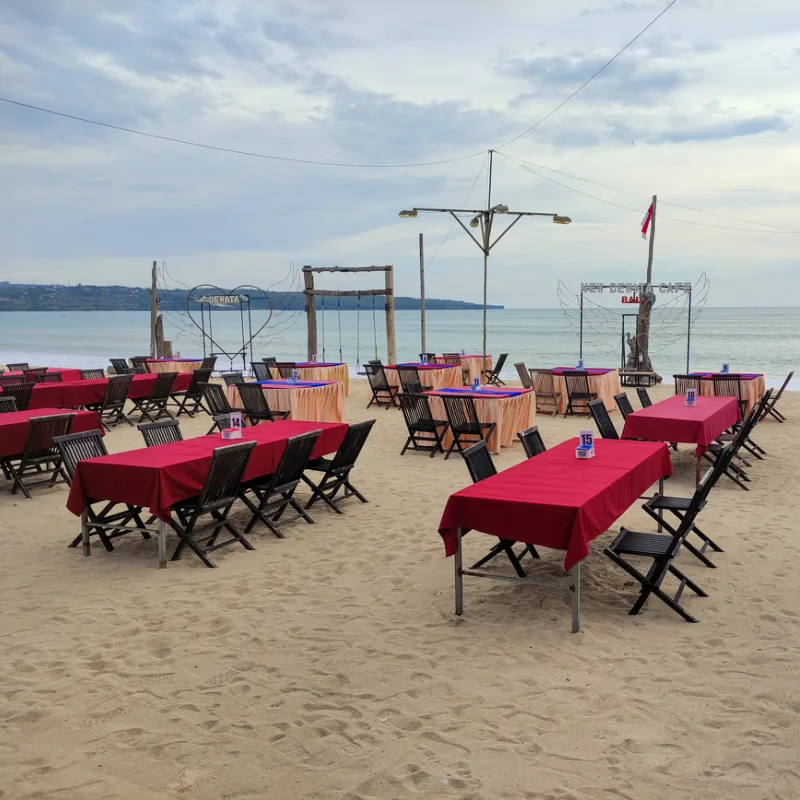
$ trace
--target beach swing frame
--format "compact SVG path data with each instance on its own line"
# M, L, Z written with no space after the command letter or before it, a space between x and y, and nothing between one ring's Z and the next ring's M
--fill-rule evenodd
M307 358L310 363L318 350L318 336L316 298L321 297L324 304L324 297L336 297L339 316L340 357L341 360L341 310L340 297L358 297L358 309L360 313L360 297L373 297L373 320L375 311L375 297L385 297L386 343L389 363L397 363L396 349L393 278L393 266L339 267L313 267L308 265L303 267L305 305L307 321ZM384 272L384 288L365 290L323 290L315 288L314 277L315 273L365 273L368 272ZM323 340L324 338L324 305L323 306ZM358 334L359 344L360 348L360 334Z

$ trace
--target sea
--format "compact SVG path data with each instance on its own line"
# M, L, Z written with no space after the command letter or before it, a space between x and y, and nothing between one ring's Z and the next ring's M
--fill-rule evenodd
M687 369L687 332L689 370L717 370L726 362L732 372L763 372L768 386L779 385L798 364L800 353L800 307L768 308L706 308L693 319L689 330L685 314L655 319L651 333L651 361L666 382ZM110 358L144 355L149 352L150 314L140 311L0 312L0 363L24 361L37 366L93 368L107 367ZM179 312L164 312L165 338L173 341L173 352L184 357L199 357L212 352L218 354L217 368L243 369L242 341L253 340L244 349L246 362L272 355L280 360L306 359L306 324L304 312L267 313L254 311L250 320L236 311L216 310L203 338L200 319L193 321ZM578 321L558 309L500 309L487 311L487 351L496 359L501 352L510 353L503 373L516 378L515 362L523 362L529 367L575 366L579 356ZM348 362L353 376L369 358L387 359L384 313L368 311L318 312L318 359ZM426 329L426 351L480 353L482 341L482 310L428 310ZM630 332L633 318L604 312L584 320L583 360L586 367L620 367L623 345L623 320ZM420 311L399 311L394 315L398 361L416 361L421 350ZM800 390L800 376L789 388Z

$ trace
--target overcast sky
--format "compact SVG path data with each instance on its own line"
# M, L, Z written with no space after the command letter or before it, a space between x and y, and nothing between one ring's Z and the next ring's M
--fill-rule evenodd
M796 305L800 286L797 255L800 235L667 205L666 201L799 231L800 153L798 132L800 5L779 0L680 0L638 42L574 99L525 137L502 147L553 109L657 14L667 1L511 0L492 5L471 0L424 2L192 0L0 0L0 94L16 100L159 134L260 153L323 161L393 164L476 156L430 167L363 169L303 165L208 151L108 130L0 103L0 280L145 285L151 260L166 260L173 275L187 283L272 285L290 266L395 264L397 293L418 296L418 233L425 234L428 296L481 301L482 254L461 229L453 229L445 214L400 220L397 211L410 206L463 206L481 208L486 202L486 151L490 148L540 166L525 166L571 188L556 185L496 154L492 199L519 210L554 212L573 218L566 228L541 220L521 220L490 258L489 301L513 307L556 307L556 281L628 281L644 276L648 249L638 230L652 193L660 196L654 279L693 281L705 270L712 280L710 305ZM634 193L625 195L542 167ZM329 288L354 286L334 278L320 284Z

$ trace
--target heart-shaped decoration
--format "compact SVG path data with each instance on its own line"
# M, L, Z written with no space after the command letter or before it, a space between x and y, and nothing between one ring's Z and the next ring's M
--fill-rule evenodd
M192 288L187 296L186 310L190 320L220 353L231 359L246 355L251 344L269 324L274 310L271 300L267 292L260 288L252 285L241 285L231 290L227 291L215 285L204 284ZM250 337L236 353L229 353L215 341L211 335L197 322L192 313L191 304L195 303L208 302L207 298L215 300L212 304L222 307L237 305L239 295L246 295L252 300L252 293L257 293L267 301L269 312L266 321ZM214 294L210 294L209 290L213 290Z

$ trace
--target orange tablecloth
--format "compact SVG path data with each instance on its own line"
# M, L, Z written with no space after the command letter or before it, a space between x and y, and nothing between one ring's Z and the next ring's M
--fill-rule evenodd
M475 355L466 355L461 358L462 368L468 372L468 378L467 383L471 385L476 376L481 380L481 383L485 383L485 379L482 375L482 371L492 369L492 355L485 356Z
M322 386L311 387L293 386L287 382L284 387L263 386L264 392L270 408L277 411L290 411L290 418L296 421L345 422L345 411L344 388L342 382L332 382ZM236 386L230 386L225 390L229 401L234 408L242 406Z
M422 385L429 386L434 389L462 386L462 370L460 366L443 366L442 368L430 369L419 368L420 381ZM389 367L385 367L385 372L389 386L400 387L401 385L397 369Z
M340 381L343 385L345 396L349 396L349 366L345 363L328 366L297 366L297 370L299 379L307 381Z
M603 400L606 409L610 412L617 411L614 395L622 393L622 389L618 370L614 369L601 375L588 375L589 391L597 393L598 398ZM561 392L561 396L558 409L558 413L562 414L566 412L568 400L565 378L561 375L554 375L555 392Z
M488 441L488 446L491 453L496 454L500 453L501 447L507 447L518 441L517 433L533 425L536 411L535 404L535 393L531 390L522 390L515 388L509 391L522 391L523 393L513 397L492 397L487 392L487 398L473 398L478 419L482 422L494 422L496 426ZM430 399L431 412L435 419L447 420L443 400L433 392L425 393ZM443 438L446 450L452 443L453 437L449 427Z
M749 413L760 397L764 394L766 389L764 376L761 375L753 379L740 379L740 386L741 398L746 404L744 412L745 414ZM701 379L700 384L702 396L715 396L713 379Z
M148 370L153 373L159 373L174 372L183 373L192 372L199 368L202 363L202 359L173 359L169 360L160 359L156 360L147 360Z

